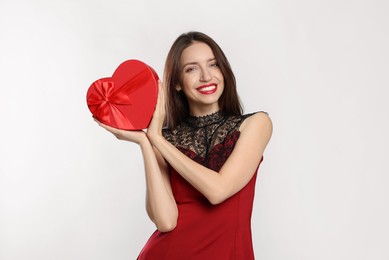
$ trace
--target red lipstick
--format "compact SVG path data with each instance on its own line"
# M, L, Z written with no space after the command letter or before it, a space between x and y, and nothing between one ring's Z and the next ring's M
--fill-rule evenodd
M206 95L215 93L217 89L217 84L213 83L208 83L210 84L206 84L201 86L197 88L197 92L198 90L201 94L205 94Z

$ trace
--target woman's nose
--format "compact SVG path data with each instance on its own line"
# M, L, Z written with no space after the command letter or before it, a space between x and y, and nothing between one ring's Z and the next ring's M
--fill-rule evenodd
M210 81L212 78L212 76L208 70L208 69L205 68L201 70L201 76L200 80L204 82Z

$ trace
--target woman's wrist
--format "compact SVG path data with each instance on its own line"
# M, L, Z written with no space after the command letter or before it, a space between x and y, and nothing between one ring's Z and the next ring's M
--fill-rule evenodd
M145 145L150 144L150 141L146 133L142 132L145 134L142 134L141 138L138 140L137 144L141 146L142 148Z
M163 137L161 133L147 132L147 136L151 144L154 145L160 140L164 138Z

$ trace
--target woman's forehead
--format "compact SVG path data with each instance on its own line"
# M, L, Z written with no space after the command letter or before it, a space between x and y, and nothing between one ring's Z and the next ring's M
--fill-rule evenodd
M185 49L184 50L181 55L181 64L194 63L206 62L215 59L212 49L206 44L202 42L195 42L189 46Z

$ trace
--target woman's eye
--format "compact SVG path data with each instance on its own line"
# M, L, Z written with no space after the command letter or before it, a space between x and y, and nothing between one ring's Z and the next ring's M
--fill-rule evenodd
M212 62L211 67L218 67L218 63L213 63Z
M185 72L190 72L195 70L195 68L193 67L189 67L185 69Z

